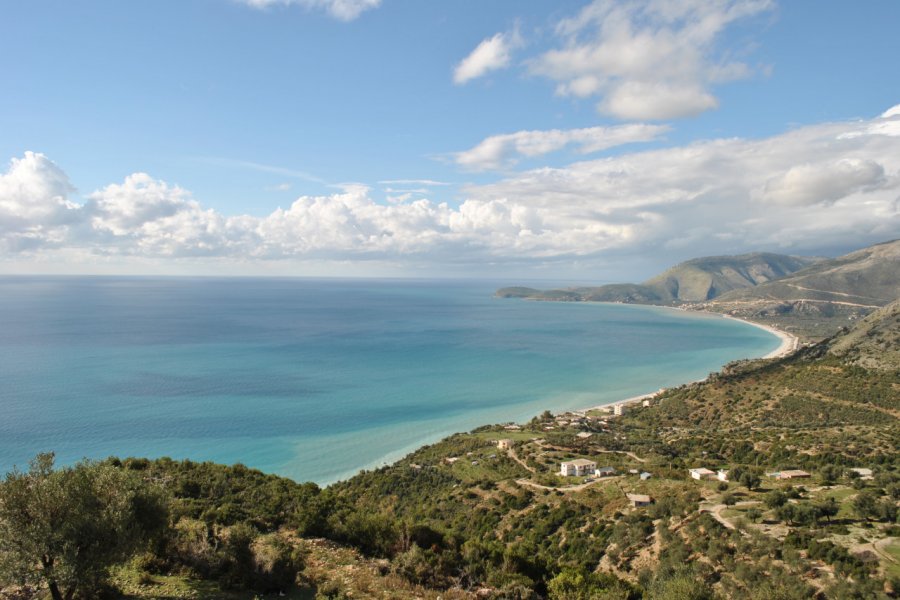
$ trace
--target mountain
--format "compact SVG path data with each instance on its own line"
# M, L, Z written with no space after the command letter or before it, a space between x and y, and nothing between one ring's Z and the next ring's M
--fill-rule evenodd
M900 297L900 239L862 249L835 259L823 260L776 280L723 294L715 300L722 302L757 301L824 302L869 308L881 307Z
M703 301L712 299L730 291L749 288L787 276L813 264L822 259L766 253L753 253L742 255L699 258L682 263L647 281L643 285L658 290L664 298L683 301Z
M683 262L650 279L642 284L614 284L601 286L542 291L529 288L515 287L498 290L497 295L503 297L517 297L550 300L595 301L658 304L703 301L709 300L729 291L750 287L789 275L822 259L766 253L753 253L735 256L704 257Z
M837 258L813 258L764 253L700 258L684 262L641 284L618 284L545 291L522 287L504 288L497 291L499 297L546 300L615 302L680 306L687 309L712 311L766 323L791 332L808 341L819 341L832 335L840 329L900 297L900 239L858 250Z
M694 308L726 313L745 318L763 321L795 332L813 339L820 339L833 334L836 330L893 301L900 298L900 239L865 248L837 258L820 261L784 277L755 286L730 291Z

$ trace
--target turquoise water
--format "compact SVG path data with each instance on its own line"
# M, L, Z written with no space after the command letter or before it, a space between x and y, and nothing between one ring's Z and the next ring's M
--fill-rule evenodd
M0 470L23 465L37 452L53 450L64 464L85 457L164 456L243 464L296 479L328 483L399 457L423 443L486 423L525 420L547 408L556 411L606 403L704 377L732 359L762 356L779 346L777 337L738 321L659 308L606 304L532 302L494 299L491 293L502 283L429 281L52 277L1 277L0 282Z

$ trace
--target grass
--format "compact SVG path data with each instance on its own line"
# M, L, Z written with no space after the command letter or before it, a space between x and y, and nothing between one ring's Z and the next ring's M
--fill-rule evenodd
M883 561L885 568L886 576L893 578L900 578L900 540L896 539L893 542L884 547L884 552L889 556L895 560L892 561Z
M140 572L132 567L121 567L113 573L113 583L123 593L120 597L124 600L177 600L181 599L200 600L252 600L258 597L263 599L267 596L251 591L222 591L215 582L193 579L183 576L148 575ZM315 595L314 591L307 588L294 590L282 597L291 600L312 600Z

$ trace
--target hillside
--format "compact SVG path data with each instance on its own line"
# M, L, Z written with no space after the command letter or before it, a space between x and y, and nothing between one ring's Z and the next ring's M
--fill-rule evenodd
M756 286L728 292L697 308L721 312L774 324L814 338L826 337L842 326L900 297L900 239L859 250L838 258L821 261L785 277Z
M515 297L548 300L598 301L655 304L668 304L709 300L729 291L757 285L795 272L814 263L820 259L765 253L754 253L742 255L698 258L681 263L641 284L613 284L601 286L542 291L529 288L515 287L498 290L497 295L501 297Z
M617 418L601 411L542 416L523 426L494 426L459 435L420 450L391 467L357 476L328 490L367 513L385 515L433 531L431 550L421 557L417 582L443 586L473 579L504 597L522 597L522 587L552 598L590 598L604 590L612 598L810 598L880 598L885 589L899 589L897 518L900 495L900 361L887 358L880 345L900 335L896 304L872 314L849 331L787 359L738 363L704 383L688 385L660 394L648 408L635 407ZM614 468L617 474L608 479L558 477L559 461L584 457ZM693 481L686 471L701 466L731 470L733 482ZM799 484L765 476L786 469L801 469L813 475ZM629 506L628 494L647 494L654 502L646 508ZM681 575L693 583L699 596L677 595ZM491 440L512 439L511 451L499 451ZM875 476L864 480L850 468L871 469ZM645 481L628 471L651 473Z
M687 309L712 311L757 321L789 331L807 341L822 340L874 310L900 297L900 239L865 248L835 259L808 258L764 253L727 257L707 257L684 262L641 284L624 284L542 291L530 288L502 288L495 293L501 297L543 300L598 301L681 306Z
M881 310L868 316L848 332L830 343L829 352L853 364L872 369L896 369L900 362L900 301L896 301Z

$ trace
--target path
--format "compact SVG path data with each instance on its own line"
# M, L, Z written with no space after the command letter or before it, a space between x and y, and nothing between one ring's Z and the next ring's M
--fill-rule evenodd
M623 454L628 456L638 462L642 463L646 463L646 459L641 458L636 455L633 452L627 451L599 450L596 452L602 453L606 453Z
M854 294L843 293L834 291L822 290L800 286L795 284L785 284L796 289L803 290L847 297L856 298L861 298L873 300L885 301L885 299Z
M730 507L722 503L710 506L700 506L700 511L706 511L718 522L726 528L730 530L735 530L736 526L721 514L722 511ZM744 506L759 505L761 502L754 500L736 502L733 506Z
M543 490L567 492L580 491L596 484L624 477L620 475L601 478L581 484L561 487L548 486L542 485L526 479L520 479L516 480L516 483L522 486Z
M528 465L523 460L519 458L517 454L513 448L509 448L508 453L509 457L519 464L528 471L532 473L536 473L535 468Z

